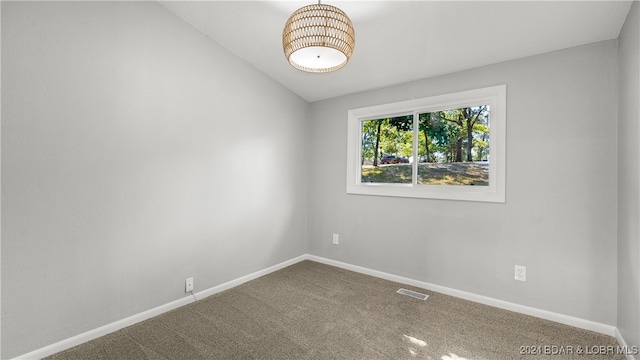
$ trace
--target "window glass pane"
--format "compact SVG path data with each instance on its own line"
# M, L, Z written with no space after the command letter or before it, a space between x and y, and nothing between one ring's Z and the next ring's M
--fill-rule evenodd
M506 84L490 87L438 95L429 97L348 110L347 167L346 194L494 202L504 203L506 178L505 164L506 110Z
M413 115L367 120L361 122L362 141L361 146L361 183L412 183L412 167L410 162L413 157Z
M490 116L490 107L486 105L479 106L455 109L419 114L419 146L418 151L420 162L418 166L418 183L432 185L466 185L489 186L490 142L489 136Z

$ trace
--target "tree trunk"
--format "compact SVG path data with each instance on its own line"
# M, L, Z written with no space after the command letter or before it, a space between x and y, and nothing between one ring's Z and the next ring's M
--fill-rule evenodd
M376 167L378 166L379 146L380 142L381 125L382 123L380 120L377 125L376 139L374 157L373 166Z
M462 162L462 145L463 141L462 137L461 137L457 139L456 146L455 162Z
M475 123L470 120L467 120L467 152L466 161L470 162L474 160L472 158L473 140L473 124Z
M485 148L484 146L479 146L478 151L478 156L477 160L479 161L483 161L484 152ZM483 143L486 142L486 133L483 133L482 135L482 139Z
M426 162L430 162L428 145L429 147L428 133L426 129L423 131L425 138L425 152ZM418 158L418 163L420 162Z

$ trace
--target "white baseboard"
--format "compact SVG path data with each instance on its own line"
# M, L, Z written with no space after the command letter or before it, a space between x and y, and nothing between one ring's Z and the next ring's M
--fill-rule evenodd
M307 260L308 256L305 254L264 269L228 282L222 284L199 292L195 294L197 299L201 299L234 287L268 274L279 270L302 261Z
M215 294L276 271L304 260L309 260L384 279L425 289L492 306L592 331L615 337L618 341L621 347L625 347L626 343L616 327L591 321L513 303L433 284L354 265L313 255L305 254L253 273L202 291L195 293L195 298L200 299ZM183 298L86 332L47 346L15 358L16 359L40 359L108 334L193 302L193 297L187 296ZM627 354L627 360L637 360L632 356Z
M14 359L40 359L68 349L86 342L108 334L164 313L195 301L191 294L183 298L131 316L86 332L47 346L17 357ZM212 295L273 272L307 259L307 255L302 255L256 272L205 290L195 293L195 298L200 299Z
M619 345L622 349L629 349L629 348L626 342L621 333L620 333L618 328L616 328L615 331L615 337L618 341ZM627 360L636 360L636 356L629 354L625 354Z
M73 347L137 323L193 302L193 298L189 296L128 317L72 337L19 356L13 359L22 359L26 360L39 359L46 357Z
M540 318L596 332L610 336L615 336L616 327L583 319L517 304L484 296L429 283L395 275L354 265L312 255L307 255L308 259L314 261L384 279L425 289L464 299L499 308Z

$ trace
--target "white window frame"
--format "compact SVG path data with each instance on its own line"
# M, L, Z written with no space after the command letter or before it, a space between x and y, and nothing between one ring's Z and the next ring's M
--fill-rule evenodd
M505 203L505 192L506 108L506 84L485 88L375 106L348 110L347 173L346 192L350 194L419 198L441 199ZM417 183L417 170L418 162L413 161L413 183L407 184L361 182L362 121L413 114L415 132L417 131L418 114L422 113L470 107L480 105L490 105L490 143L489 186L453 185L429 185ZM417 135L414 133L413 159L418 159Z

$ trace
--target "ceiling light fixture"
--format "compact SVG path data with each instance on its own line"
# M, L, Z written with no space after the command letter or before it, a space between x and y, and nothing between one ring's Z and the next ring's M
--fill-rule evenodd
M302 7L294 12L287 21L283 31L283 46L285 55L291 65L301 70L309 72L329 72L337 70L346 65L352 55L355 43L355 36L352 22L343 11L336 7L319 3Z

